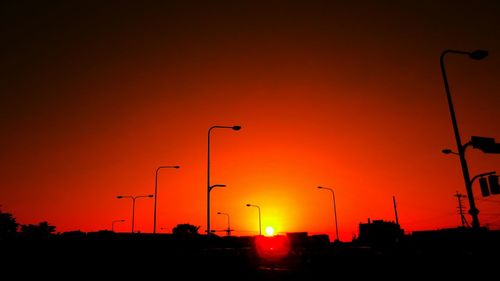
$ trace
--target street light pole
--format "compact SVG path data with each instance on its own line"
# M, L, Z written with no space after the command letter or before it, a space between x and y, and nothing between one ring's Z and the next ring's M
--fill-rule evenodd
M336 237L335 241L339 241L338 227L337 220L336 203L334 190L330 188L319 186L316 188L321 189L325 189L331 191L333 199L334 215L335 223Z
M220 126L216 125L209 128L208 132L208 136L207 163L207 235L208 237L211 233L210 226L210 192L212 188L222 185L216 185L212 186L210 183L210 147L211 131L214 129L218 128L227 129L231 129L237 131L241 129L241 126Z
M143 195L139 196L117 196L118 199L128 198L132 199L132 222L131 233L134 233L134 225L135 207L135 200L138 198L146 197L151 198L155 196L153 195Z
M231 232L230 225L230 217L228 213L221 212L217 212L217 214L222 215L228 216L227 217L227 236L230 236L230 230Z
M472 217L472 227L475 229L479 229L480 225L478 215L479 211L476 207L473 195L472 186L468 169L467 163L465 157L465 146L462 144L456 118L451 95L447 78L445 66L444 61L445 55L451 53L455 54L468 55L472 59L476 60L480 60L484 58L488 55L488 52L483 50L477 50L473 52L460 51L454 50L446 50L442 52L440 59L440 63L446 94L455 137L457 146L458 154L460 159L461 167L466 189L470 208L469 213Z
M125 220L121 219L123 220L113 220L112 222L112 226L111 231L114 232L114 224L117 222L125 222Z
M155 184L154 203L154 228L153 233L156 234L156 229L157 211L157 186L159 170L165 168L171 168L178 169L181 167L179 166L160 166L156 169L155 178Z
M258 208L259 222L259 236L263 235L261 233L261 211L259 206L250 204L246 204L247 207L254 207Z

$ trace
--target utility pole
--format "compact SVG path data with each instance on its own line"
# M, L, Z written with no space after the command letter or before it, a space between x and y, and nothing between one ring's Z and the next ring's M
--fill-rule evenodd
M397 208L395 196L393 196L393 202L394 210L395 214L396 224L399 225L398 217Z
M459 193L457 190L456 193L454 196L457 197L459 213L461 218L462 227L469 227L469 225L464 215L463 211L462 198L466 198L468 197L464 195Z

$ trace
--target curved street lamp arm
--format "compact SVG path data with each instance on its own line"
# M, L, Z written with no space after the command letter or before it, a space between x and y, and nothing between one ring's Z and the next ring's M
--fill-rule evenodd
M466 148L472 145L472 141L470 141L466 143L463 145L463 150L465 153Z
M493 172L490 172L479 174L475 176L471 179L471 186L473 182L478 178L491 175L496 174L496 171L491 171Z

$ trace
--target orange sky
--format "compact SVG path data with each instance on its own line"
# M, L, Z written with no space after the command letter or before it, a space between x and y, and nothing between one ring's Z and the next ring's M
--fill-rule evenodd
M4 3L1 11L3 41L0 85L1 101L0 205L23 225L48 220L58 231L111 229L111 221L124 218L128 222L114 225L117 231L130 231L131 200L116 200L115 195L142 195L154 193L155 168L160 165L181 165L181 170L161 169L158 184L158 231L164 232L182 222L206 227L207 131L212 125L242 125L242 131L213 130L211 182L228 186L211 191L212 229L226 228L226 216L216 215L217 211L229 213L236 236L258 233L258 210L244 206L249 203L261 206L263 227L273 225L277 232L304 231L334 235L333 206L330 192L315 188L319 185L335 189L340 239L348 242L357 232L358 223L371 219L393 220L392 195L397 197L400 225L407 231L459 226L455 190L465 194L458 156L441 154L443 148L456 148L439 66L439 56L444 49L472 50L481 48L490 50L490 57L480 62L456 55L447 56L446 67L463 142L473 135L493 137L500 141L500 83L500 4L482 0L473 6L416 1L411 4L377 4L364 1L341 5L333 1L274 1L270 4L244 4L228 1L155 4L92 3L41 4L36 2L31 5ZM481 224L500 230L500 197L481 198L477 182L474 186ZM466 150L471 175L500 169L500 157L471 149ZM137 199L135 230L153 232L153 199Z

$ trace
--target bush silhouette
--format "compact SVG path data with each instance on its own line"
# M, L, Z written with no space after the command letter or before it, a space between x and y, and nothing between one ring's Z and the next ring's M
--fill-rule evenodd
M9 213L5 213L0 210L0 239L8 237L10 237L16 234L19 225L16 221L12 214Z
M173 235L178 236L186 237L186 236L190 237L199 235L198 231L200 227L201 226L196 226L189 224L179 224L173 228L172 231Z
M49 225L49 223L45 221L46 222L42 222L37 225L30 224L28 225L22 225L21 228L21 232L23 236L36 239L46 238L50 237L50 235L54 233L56 228L55 226Z

